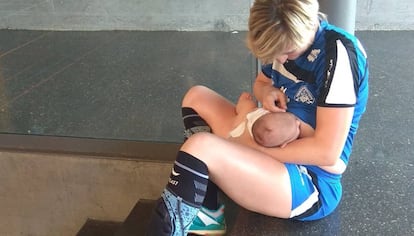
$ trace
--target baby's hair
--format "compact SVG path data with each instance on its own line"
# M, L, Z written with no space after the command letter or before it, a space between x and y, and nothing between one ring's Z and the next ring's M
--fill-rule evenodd
M260 145L267 147L277 147L282 145L286 143L288 139L292 137L291 132L294 132L297 127L296 123L297 119L293 114L286 112L277 112L273 113L269 113L263 116L256 120L252 127L253 139Z

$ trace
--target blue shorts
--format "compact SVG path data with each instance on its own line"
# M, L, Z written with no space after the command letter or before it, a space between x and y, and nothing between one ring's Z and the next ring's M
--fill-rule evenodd
M318 220L332 213L339 204L342 194L341 175L332 174L325 171L316 166L308 166L292 164L285 164L290 176L292 193L292 207L291 218L304 221Z

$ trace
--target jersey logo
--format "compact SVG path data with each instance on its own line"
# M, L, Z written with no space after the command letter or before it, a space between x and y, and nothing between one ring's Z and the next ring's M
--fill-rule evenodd
M310 62L314 62L317 58L320 53L321 50L319 49L313 49L307 57L308 61Z
M329 65L328 69L326 73L326 79L324 83L324 87L327 88L329 87L329 81L331 78L332 71L333 67L333 59L330 59L329 61Z
M314 96L312 94L306 86L301 86L298 90L296 94L295 95L294 100L298 102L309 104L313 104L315 100Z

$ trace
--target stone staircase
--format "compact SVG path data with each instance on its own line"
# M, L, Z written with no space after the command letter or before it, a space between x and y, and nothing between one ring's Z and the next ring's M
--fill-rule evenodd
M220 199L226 204L226 208L227 236L238 236L295 235L341 235L341 227L337 211L325 219L313 222L303 222L286 220L260 215L241 208L224 195L220 195ZM88 219L78 233L77 236L144 236L151 212L155 205L155 200L151 200L141 199L135 204L130 213L123 222L102 221L95 219Z
M149 217L152 211L155 206L156 200L141 199L134 206L129 214L123 222L104 221L93 219L88 219L80 230L77 234L77 236L133 236L146 235L146 228L149 221ZM231 202L227 200L225 205L230 206L226 211L226 218L230 219L229 223L234 223L231 219L235 219L235 211L237 207L233 204L228 204Z

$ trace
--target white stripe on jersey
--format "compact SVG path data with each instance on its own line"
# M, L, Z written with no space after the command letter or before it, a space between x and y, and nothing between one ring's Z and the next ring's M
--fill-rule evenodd
M354 87L354 82L348 55L347 51L345 47L340 40L337 40L337 60L336 64L335 73L332 79L332 81L325 103L330 104L347 104L352 105L356 103L356 97Z

